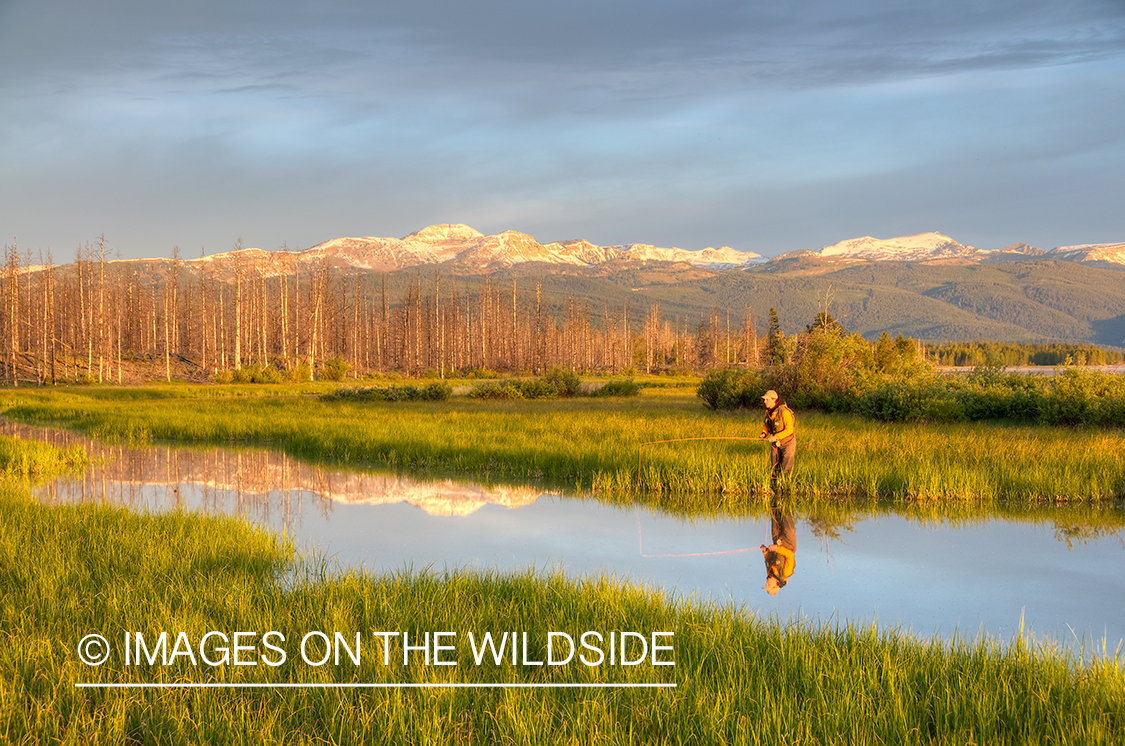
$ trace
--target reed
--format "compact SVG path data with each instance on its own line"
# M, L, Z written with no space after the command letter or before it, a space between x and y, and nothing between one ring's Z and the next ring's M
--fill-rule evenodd
M296 558L288 541L230 519L180 514L138 515L98 506L43 507L10 488L0 493L0 638L0 740L11 743L333 743L818 743L1114 743L1125 724L1125 682L1112 652L1086 666L1067 654L1017 638L1005 646L987 639L926 640L868 625L817 625L757 618L744 609L675 598L603 578L572 580L548 573L410 572L381 576L335 572L320 561ZM308 630L372 633L379 630L438 631L476 632L528 631L532 660L544 660L543 639L548 631L673 631L674 665L624 667L473 665L468 651L460 647L457 667L383 665L380 654L316 667L294 661L278 666L192 666L184 657L171 665L125 666L119 656L94 669L76 659L77 642L92 631L115 641L136 630L185 632L195 640L207 631L280 630L293 642ZM74 688L76 682L342 682L676 683L675 689L97 690Z

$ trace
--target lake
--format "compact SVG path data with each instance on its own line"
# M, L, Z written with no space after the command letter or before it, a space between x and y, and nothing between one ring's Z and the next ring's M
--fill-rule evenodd
M1021 628L1073 650L1115 649L1125 636L1125 533L1114 527L1092 531L1077 511L1062 507L1020 519L982 515L981 519L923 521L905 514L858 509L841 519L800 512L792 517L796 536L795 571L776 597L765 593L765 564L759 547L771 541L771 516L682 519L638 505L619 506L547 493L533 486L495 486L334 469L307 464L273 451L162 446L129 447L80 436L68 431L1 423L0 433L65 446L81 442L94 462L83 474L63 477L32 488L34 496L46 505L88 502L123 506L136 511L186 510L238 516L292 536L300 549L317 552L342 567L362 567L374 572L420 569L559 569L571 576L602 573L648 585L681 596L741 605L755 614L820 622L877 621L921 636L983 633L1007 639Z

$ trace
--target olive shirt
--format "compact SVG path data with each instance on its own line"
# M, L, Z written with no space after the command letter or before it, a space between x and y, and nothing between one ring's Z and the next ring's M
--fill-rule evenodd
M772 543L770 548L770 554L777 554L773 557L767 556L767 564L771 566L782 585L790 578L795 568L796 535L794 516L790 513L784 514L775 509L771 515L771 535Z
M763 435L773 435L778 442L795 435L795 418L789 407L784 404L779 404L771 410L766 410L765 419L762 429Z

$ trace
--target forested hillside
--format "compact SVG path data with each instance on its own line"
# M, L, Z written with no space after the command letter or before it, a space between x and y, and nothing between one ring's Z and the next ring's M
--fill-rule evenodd
M757 361L773 308L781 331L791 335L826 310L848 330L872 342L885 334L924 341L1063 342L1125 347L1125 272L1041 259L991 263L844 262L797 256L751 269L712 270L683 263L617 261L589 267L526 263L487 275L455 275L437 264L383 273L358 268L285 262L285 253L237 252L189 262L181 259L110 261L100 241L67 265L37 264L9 247L2 277L0 326L5 378L122 380L126 360L163 366L165 375L204 377L249 365L312 372L334 357L357 372L396 371L409 375L479 369L539 371L554 365L594 371L619 371L626 368L698 370Z

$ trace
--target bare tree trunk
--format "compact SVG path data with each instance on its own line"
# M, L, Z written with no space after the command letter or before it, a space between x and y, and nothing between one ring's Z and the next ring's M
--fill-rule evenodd
M234 259L235 281L235 304L234 308L235 318L234 343L234 370L240 370L242 359L241 354L242 332L242 278L243 272L242 257L236 253L242 251L242 240L240 236L236 242L233 249L235 253Z
M438 355L439 359L438 372L441 379L445 379L445 330L443 321L441 317L440 292L440 277L435 273L435 322L437 329Z
M201 348L202 368L206 372L207 368L208 330L207 302L206 270L201 267L200 274L200 295L201 299L200 303L202 320Z
M56 345L57 333L55 327L56 322L55 305L55 281L53 261L50 251L48 249L46 269L46 279L45 300L46 312L44 316L44 331L47 344L44 352L49 355L50 363L50 373L52 386L57 383L56 372Z
M92 375L93 346L93 335L92 331L93 319L93 308L89 278L89 256L91 252L88 242L86 248L87 262L81 262L81 250L79 261L80 283L80 301L83 324L83 333L86 339L87 347L87 376ZM83 284L83 275L85 275L85 281Z
M98 237L97 242L99 253L98 307L97 335L98 339L99 374L98 378L99 382L103 382L104 378L105 350L105 335L104 292L105 278L104 280L106 262L104 233Z
M115 326L117 349L117 380L119 386L123 383L122 369L122 339L124 319L124 307L126 291L123 267L119 263L117 271L116 294L117 300L116 305L118 310L117 319Z
M381 291L382 295L381 318L381 327L379 337L381 341L380 354L380 371L384 372L387 366L386 353L388 338L388 306L386 288L386 274L381 275Z
M267 284L265 276L261 274L260 279L260 316L261 320L260 337L260 363L263 368L267 367L268 363L268 351L267 347L268 341L268 299Z
M227 370L227 329L224 297L225 295L222 283L216 282L219 300L219 324L216 330L217 336L217 346L219 350L220 370Z
M283 367L289 368L288 341L288 263L289 259L287 245L282 246L285 258L285 264L279 274L281 315L280 324L281 357Z
M178 354L182 354L183 352L180 336L179 325L178 298L178 288L179 282L178 278L181 264L179 245L173 245L173 262L171 284L171 342L173 350Z
M19 265L18 246L14 240L7 257L7 287L9 299L10 353L10 365L11 377L13 386L18 386L17 365L17 360L19 349L19 321L20 317L19 308Z
M317 269L313 282L313 309L312 318L311 341L308 351L307 362L311 372L315 372L315 363L318 351L319 329L321 322L323 287L326 267L322 266Z
M166 379L169 383L171 379L170 372L170 348L171 344L169 319L171 302L169 295L170 288L166 285L165 287L163 308L164 314L164 352L166 372Z
M352 337L352 360L353 378L359 379L359 323L360 315L359 292L359 285L360 279L358 274L353 275L352 300L353 308Z
M536 329L533 354L534 354L534 373L539 374L543 371L542 347L543 343L542 295L542 280L536 280Z

